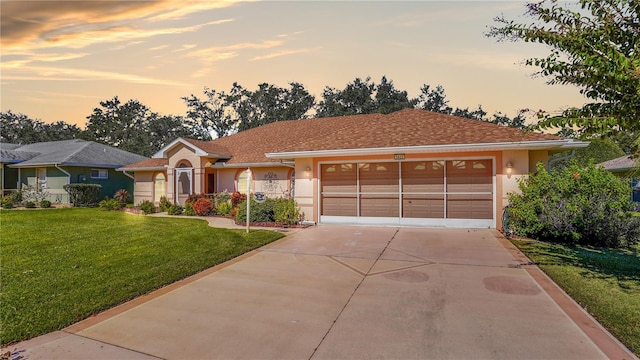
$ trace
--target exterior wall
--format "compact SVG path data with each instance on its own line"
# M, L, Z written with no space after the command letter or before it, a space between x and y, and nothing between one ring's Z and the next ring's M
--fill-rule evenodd
M302 158L300 159L296 159L295 166L295 172L296 176L295 183L295 199L298 204L302 217L307 221L317 222L318 220L315 210L315 203L317 196L317 166L314 166L314 159L310 158Z
M536 171L536 167L538 162L542 162L546 168L548 164L548 151L529 151L529 173L535 173Z
M216 192L221 192L225 191L234 192L236 189L236 180L235 176L239 169L228 168L230 169L216 169Z
M133 198L134 204L139 204L145 200L149 201L153 201L154 192L154 183L153 178L156 173L152 171L146 172L136 171L134 175L135 179L134 185Z

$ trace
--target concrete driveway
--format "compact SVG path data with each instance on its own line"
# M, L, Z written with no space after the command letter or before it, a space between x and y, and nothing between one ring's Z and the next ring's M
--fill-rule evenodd
M490 230L458 230L375 227L319 226L296 232L286 238L234 261L60 331L9 347L25 358L104 359L348 359L446 359L480 358L493 359L595 359L613 357L594 342L521 265L523 260L507 250ZM621 358L633 358L621 347Z

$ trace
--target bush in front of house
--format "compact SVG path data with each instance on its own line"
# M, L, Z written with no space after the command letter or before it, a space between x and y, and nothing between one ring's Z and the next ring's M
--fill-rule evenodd
M230 200L226 201L217 203L217 205L215 209L216 214L220 215L225 216L229 215L231 213L232 207Z
M0 202L0 206L5 209L11 209L15 206L16 200L14 193L13 193L3 196Z
M640 234L640 218L632 216L633 204L629 195L629 184L624 180L590 163L586 168L573 163L561 170L548 173L543 165L539 163L535 174L519 181L520 194L510 194L510 220L519 235L547 241L574 244L609 247L631 246L639 242Z
M36 203L33 201L25 201L24 204L25 208L31 208L29 209L36 208Z
M276 199L266 198L264 202L260 203L256 202L254 199L250 199L250 222L275 222L275 215L274 211L276 202ZM246 223L246 210L247 205L246 201L238 204L236 215L236 223Z
M197 215L202 216L207 216L211 214L213 210L213 204L211 200L207 197L205 198L201 198L197 199L193 205L194 210Z
M274 213L274 217L276 222L283 223L288 225L292 225L297 223L300 219L300 212L297 203L292 199L279 198L275 200Z
M185 202L185 204L188 203L195 204L196 201L200 199L209 199L209 195L208 195L204 193L199 193L195 194L190 194Z
M168 215L182 215L183 211L183 208L179 205L171 205L167 210Z
M44 199L46 200L39 201L41 202L39 204L41 208L51 208L52 204L51 201Z
M146 201L141 202L139 206L140 210L146 215L148 214L152 214L156 212L156 208L154 203L148 200L144 200Z
M115 211L121 209L122 205L117 199L114 199L109 197L105 197L98 205L100 209L107 211Z
M67 184L63 186L65 191L69 194L70 199L70 203L75 207L92 207L97 205L99 201L99 195L102 189L102 186L98 184Z
M183 211L183 215L188 216L195 216L196 214L193 205L190 203L185 203L185 205Z
M224 190L224 191L216 193L214 196L214 205L217 207L219 204L232 201L231 200L232 194L228 190Z
M124 207L128 203L130 199L130 195L128 191L125 189L120 189L118 190L117 190L113 197L120 205L120 207Z
M234 192L231 196L231 203L233 208L238 208L239 204L247 200L247 195L239 192Z
M168 212L170 208L171 208L173 204L169 201L168 200L166 196L161 196L160 199L159 203L159 207L161 212Z
M23 201L28 202L39 203L44 200L49 196L49 192L46 189L39 186L29 185L25 185L20 192Z

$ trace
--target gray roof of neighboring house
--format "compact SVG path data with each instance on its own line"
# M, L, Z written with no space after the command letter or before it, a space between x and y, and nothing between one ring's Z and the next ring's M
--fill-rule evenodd
M0 144L0 162L8 162L15 163L9 167L28 167L58 165L75 166L91 166L109 168L117 168L127 164L141 161L147 159L146 157L125 151L109 146L90 141L76 139L70 140L37 143L24 145L6 144Z
M636 166L638 159L632 159L630 155L626 155L621 157L606 161L597 165L599 166L603 166L605 170L614 171L624 171L629 170Z

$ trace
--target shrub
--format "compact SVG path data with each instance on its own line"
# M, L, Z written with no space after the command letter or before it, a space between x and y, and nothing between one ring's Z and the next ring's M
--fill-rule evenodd
M113 211L118 210L120 209L122 205L117 199L113 199L108 197L105 197L105 199L101 201L98 205L100 209L108 211Z
M226 201L222 202L219 202L217 206L216 207L216 212L218 215L222 215L224 216L229 215L232 209L232 206L230 201Z
M22 202L23 200L23 195L22 190L20 190L10 194L11 195L14 197L14 204L17 204Z
M156 208L152 201L148 201L150 200L146 200L139 204L140 211L141 210L145 215L148 214L152 214L156 212Z
M24 204L25 208L36 208L36 203L33 201L25 201Z
M166 196L162 196L160 199L159 203L160 211L163 212L168 212L169 210L173 205L167 198Z
M225 191L215 194L214 197L216 207L221 204L224 203L228 202L230 203L232 195L229 191L225 190Z
M119 202L120 206L123 207L127 204L130 198L130 196L127 190L125 189L119 189L114 195L114 199Z
M171 205L167 210L168 215L181 215L183 212L183 208L179 205Z
M27 185L23 187L21 192L20 192L22 200L23 201L38 203L47 198L49 195L48 191L40 186Z
M543 165L538 163L537 173L519 182L521 194L510 194L510 210L511 220L518 234L546 241L610 247L630 246L638 242L640 235L640 219L632 217L633 204L629 196L629 187L626 182L607 171L597 168L591 163L586 167L580 167L575 162L563 169L548 174Z
M203 193L200 193L196 194L190 194L185 202L185 204L188 203L195 204L196 201L200 199L209 199L209 197L207 194Z
M263 203L259 203L252 199L250 205L250 222L276 222L275 218L274 211L276 201L275 199L267 198ZM236 222L241 223L246 222L246 201L238 204L236 216Z
M40 201L40 204L39 204L41 208L51 208L52 204L51 201L45 199L45 200Z
M1 208L9 209L13 208L16 202L14 193L12 193L2 197L0 204L3 207Z
M190 203L185 203L184 209L183 211L183 215L188 216L192 216L196 215L195 211L192 204Z
M199 198L193 205L194 210L197 215L201 216L205 216L210 215L213 209L213 204L209 198Z
M102 186L98 184L67 184L63 186L65 191L69 194L71 204L75 207L89 207L97 205L100 192L102 190Z
M231 203L233 208L237 208L239 205L241 203L245 201L247 197L246 194L243 194L238 192L234 192L231 197Z
M278 222L290 225L296 224L300 218L300 213L296 202L292 199L278 198L275 202L274 213L274 217L276 222Z

